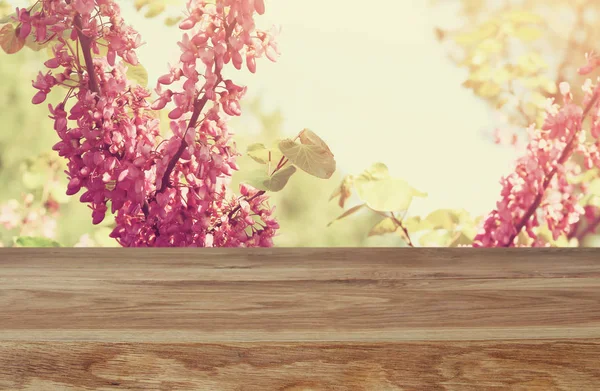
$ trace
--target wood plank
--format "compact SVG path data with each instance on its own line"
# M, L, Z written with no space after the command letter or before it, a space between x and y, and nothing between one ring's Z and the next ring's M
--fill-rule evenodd
M590 248L516 249L473 249L347 248L208 249L123 249L81 248L59 249L6 248L0 250L0 278L21 278L46 277L50 267L54 278L104 279L116 278L174 280L227 280L238 281L364 279L387 280L432 278L439 279L468 278L501 278L600 277L600 250Z
M557 338L564 328L588 338L600 337L600 278L593 277L600 272L600 263L586 251L564 263L553 250L542 257L533 252L517 252L518 256L482 258L463 250L464 258L446 251L350 250L341 253L327 249L311 249L300 260L303 250L264 251L157 251L154 258L149 253L122 251L85 251L78 254L72 251L45 252L28 250L13 252L0 263L0 329L4 330L5 339L15 340L28 333L37 340L36 330L45 331L45 338L65 340L70 329L74 339L109 341L139 340L141 329L157 338L169 338L169 329L198 342L223 340L268 341L290 340L294 334L301 340L356 340L359 336L376 335L378 340L420 339L441 338L462 339L466 333L473 339L490 338L490 328L501 338ZM55 254L69 254L56 259Z
M600 383L600 368L598 364L600 340L574 341L464 342L445 342L354 344L293 343L289 344L195 344L33 343L0 343L0 389L36 391L123 390L293 391L363 391L442 390L452 391L511 390L543 391L554 390L597 390Z
M0 390L288 390L595 390L600 389L600 251L593 249L509 250L471 249L75 249L1 249L0 254Z
M108 281L96 280L63 282L53 279L49 282L42 280L2 283L0 299L0 330L60 330L62 335L67 330L167 330L190 331L214 340L222 333L242 333L250 340L271 340L279 338L279 333L290 331L308 336L316 334L320 339L346 338L346 332L363 333L378 331L380 338L394 339L405 330L466 328L485 333L487 328L519 328L524 330L526 338L535 338L540 328L557 327L600 327L600 284L597 279L544 280L546 285L536 284L528 285L529 280L482 280L469 284L460 279L438 284L435 280L420 280L420 284L406 284L402 282L354 281L286 281L232 282L132 280L126 281Z

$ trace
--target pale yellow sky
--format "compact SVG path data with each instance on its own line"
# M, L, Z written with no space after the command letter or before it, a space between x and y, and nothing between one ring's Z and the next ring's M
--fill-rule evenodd
M260 94L270 107L280 107L285 117L285 132L291 135L306 127L311 128L325 139L336 156L339 170L345 173L358 173L378 160L387 164L393 175L406 179L416 187L429 193L429 198L416 200L411 209L412 213L424 213L444 207L464 208L475 214L484 214L493 208L499 195L499 178L510 171L515 152L507 148L495 146L481 136L481 128L492 126L492 119L483 104L461 85L465 74L445 58L444 50L433 37L434 21L449 17L448 9L437 13L423 1L401 0L353 1L343 0L267 0L267 14L260 19L259 25L267 27L274 23L283 26L279 41L282 55L276 64L260 61L255 75L230 69L230 77L250 87L248 95ZM166 71L168 58L178 58L178 48L174 43L181 37L179 29L164 27L159 19L146 19L133 9L132 2L124 1L122 5L125 19L140 31L147 44L139 50L140 59L149 71L151 81Z

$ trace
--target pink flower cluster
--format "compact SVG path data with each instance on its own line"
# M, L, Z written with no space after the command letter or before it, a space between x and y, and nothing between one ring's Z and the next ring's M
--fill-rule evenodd
M139 34L123 22L118 6L114 0L42 0L42 10L33 14L19 9L19 21L35 32L37 41L54 39L53 57L44 64L53 71L39 74L33 85L38 91L32 102L42 103L55 85L73 86L61 104L49 105L55 129L61 140L53 148L69 161L67 173L70 179L67 194L73 195L84 189L80 201L90 204L94 224L101 223L110 207L117 225L111 235L123 246L270 246L278 225L264 195L245 186L239 198L230 194L228 189L237 154L231 140L232 134L227 125L227 116L241 115L239 101L247 90L222 76L223 67L231 62L239 70L244 56L249 70L256 71L255 59L264 55L274 61L278 52L272 34L255 29L253 14L264 12L263 0L219 0L215 2L192 0L187 3L188 14L179 27L187 31L179 45L182 50L180 61L159 79L157 87L158 99L151 105L149 91L130 82L126 76L127 68L138 63L135 51L142 43ZM169 104L174 105L169 114L172 137L159 143L159 121L153 112ZM100 45L106 45L107 56L100 56ZM83 60L74 48L75 41L83 53ZM50 26L41 32L39 26Z
M600 87L588 80L583 87L585 97L582 105L574 104L568 83L561 83L560 90L565 104L561 108L552 102L548 105L544 124L541 130L529 127L529 142L524 156L517 161L514 172L501 180L502 187L501 198L496 207L484 221L479 232L474 239L473 247L508 247L516 245L516 238L522 231L533 240L532 246L545 246L550 245L539 236L537 229L544 223L552 233L554 241L564 234L569 235L585 211L580 204L581 196L566 178L579 174L581 168L569 160L575 153L580 152L586 155L590 166L594 164L600 167L596 144L590 146L585 143L585 134L582 130L582 124L587 115L591 113L592 119L592 134L598 138L597 124L600 107L598 100ZM589 55L589 64L580 69L580 73L588 73L600 64Z

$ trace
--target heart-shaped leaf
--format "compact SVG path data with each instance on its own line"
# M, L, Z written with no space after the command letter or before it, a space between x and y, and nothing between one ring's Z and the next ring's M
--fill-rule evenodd
M312 131L306 129L301 132L299 137L301 144L289 139L284 139L279 143L279 147L284 156L289 159L291 163L311 175L324 179L329 179L335 171L336 167L336 163L333 155L327 145Z
M386 212L393 211L403 211L408 209L412 201L413 197L425 197L426 194L418 191L410 186L405 180L390 178L379 180L367 180L358 178L355 182L355 187L360 198L372 209L376 211Z
M279 139L273 146L272 148L267 148L264 144L260 143L251 144L251 145L247 147L247 154L255 161L261 164L268 164L270 160L272 165L277 165L283 157L283 155L278 147ZM276 166L271 166L274 168Z
M382 235L390 233L394 233L400 227L396 223L392 218L389 217L382 220L375 225L370 231L368 235L369 237L373 236Z
M267 164L269 161L269 150L261 143L255 143L248 146L247 151L248 156L257 162L261 164Z
M291 176L297 171L296 167L290 165L279 170L271 176L268 175L264 169L254 171L252 177L246 182L252 186L260 190L275 192L281 191L287 184Z
M378 180L390 178L389 171L388 167L382 163L378 162L373 164L370 168L364 171L359 175L357 179L362 180Z
M8 54L12 54L16 53L22 49L25 44L25 39L18 38L18 32L11 23L6 23L8 24L4 24L0 30L0 45L4 51Z
M413 197L425 197L428 195L410 186L405 180L390 177L388 167L382 163L376 163L355 178L354 182L354 186L360 198L366 203L368 207L376 211L387 212L406 211L411 204Z

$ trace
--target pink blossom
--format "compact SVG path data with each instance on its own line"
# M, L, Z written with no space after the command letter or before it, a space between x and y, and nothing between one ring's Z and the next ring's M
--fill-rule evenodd
M278 53L274 34L256 29L252 15L264 13L264 2L260 0L217 0L214 4L199 0L189 0L187 4L188 15L179 26L186 31L179 45L182 52L179 63L169 67L168 73L159 78L156 89L159 98L149 104L150 91L127 81L125 62L136 66L138 62L135 50L142 44L140 35L123 21L116 0L73 0L72 7L62 2L42 0L42 10L34 15L21 12L19 18L22 24L28 24L38 40L50 30L59 37L53 47L54 56L44 63L51 71L46 74L40 73L33 85L37 90L33 103L41 103L53 87L68 80L80 66L67 49L67 39L80 40L81 49L96 52L92 69L86 69L74 93L65 101L74 100L73 104L48 105L60 141L52 148L67 160L68 195L81 193L80 201L89 204L94 225L100 223L110 213L117 224L111 234L122 246L228 246L271 246L273 237L279 227L268 204L267 196L247 186L241 186L241 197L233 195L229 186L237 155L227 124L228 117L241 115L240 101L247 89L222 76L228 63L239 70L245 57L249 69L256 69L255 59L264 55L274 61ZM159 143L159 122L151 111L168 107L172 136ZM107 43L107 56L99 56L99 41L102 37ZM162 90L162 85L170 85L182 79L182 87ZM77 18L81 19L82 29L72 28ZM68 29L72 29L69 38L62 38ZM101 23L99 17L109 21Z
M474 240L474 247L502 247L515 246L516 237L523 231L532 240L535 247L546 245L537 234L537 228L544 224L549 228L555 241L563 234L568 234L584 212L580 204L581 195L576 195L573 186L566 179L568 174L576 172L577 166L568 161L574 151L588 151L582 143L582 121L588 113L597 113L599 108L598 101L598 85L593 88L588 84L585 88L584 108L572 102L572 96L568 84L564 83L559 87L564 100L562 108L551 101L547 108L545 121L541 130L529 127L529 143L526 150L526 154L517 161L513 173L502 179L501 199L497 203L496 208L487 216ZM589 155L588 160L595 159Z

